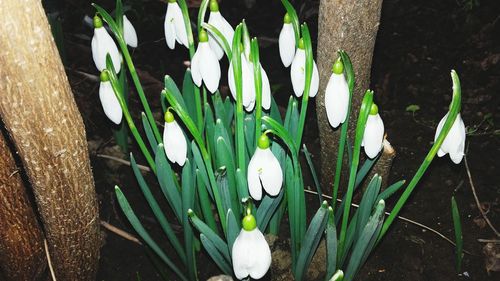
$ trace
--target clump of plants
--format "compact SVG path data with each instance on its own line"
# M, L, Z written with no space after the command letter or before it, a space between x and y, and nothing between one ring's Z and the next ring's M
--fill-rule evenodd
M320 203L311 220L307 220L306 212L314 206L306 206L303 173L299 160L301 150L310 159L307 149L301 149L309 99L318 94L319 74L314 60L309 29L306 23L300 24L295 9L287 0L282 0L285 14L279 41L280 56L285 67L289 67L294 95L290 96L285 115L281 115L272 93L270 81L265 69L273 67L260 61L258 40L249 34L247 23L243 21L234 28L222 17L217 0L202 0L194 30L185 0L169 0L164 23L166 44L171 49L179 47L188 49L191 63L179 88L169 75L165 75L165 88L158 96L162 103L163 128L157 124L144 92L128 48L137 46L137 36L132 25L123 13L122 2L117 0L114 17L97 4L93 4L97 11L94 21L95 32L92 41L93 58L101 74L99 94L105 114L115 123L126 122L144 157L157 179L159 187L165 198L155 198L140 170L132 153L130 157L133 172L145 197L174 251L167 254L151 237L134 212L122 190L116 185L116 196L124 213L137 233L180 280L198 280L197 262L200 250L209 256L223 273L241 279L259 279L266 275L272 263L271 251L264 235L269 233L290 240L293 278L303 280L321 239L325 239L327 252L325 280L352 280L377 244L382 239L435 156L449 153L454 163L460 162L464 152L465 130L460 114L460 84L457 74L452 70L453 96L449 110L439 124L434 143L413 178L407 183L403 180L386 187L378 175L370 179L357 210L350 210L353 196L380 155L384 133L384 126L371 90L366 90L358 116L351 116L351 101L355 85L354 71L348 54L341 50L332 65L332 72L325 94L325 105L330 123L334 127L340 127L341 135L331 201L324 200L319 191ZM127 103L125 69L129 73L144 110L140 120L133 120ZM231 96L225 97L219 92L221 76L227 73L221 69L219 60L229 60L227 75ZM344 195L339 205L337 200L344 157L348 157L348 184L342 188ZM385 216L385 201L399 190L403 190L389 216ZM350 143L347 138L348 118L357 118L354 141ZM173 215L169 217L161 211L159 200L167 200ZM178 237L169 225L175 221L182 225L182 237ZM290 237L283 237L279 226L288 223ZM368 159L360 164L362 147ZM145 135L139 133L137 123L141 123ZM104 27L106 23L114 40Z

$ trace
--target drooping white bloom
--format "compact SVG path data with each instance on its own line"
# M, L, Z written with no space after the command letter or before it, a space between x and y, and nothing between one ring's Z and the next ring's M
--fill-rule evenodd
M441 157L448 153L449 153L451 159L455 164L459 164L463 160L465 146L466 132L465 126L460 114L459 112L451 128L438 151L437 156ZM442 129L447 118L449 113L447 113L441 120L438 125L435 136L434 141L436 141Z
M269 145L270 145L268 137L264 134L259 138L256 150L249 163L248 168L247 177L249 193L254 200L261 200L262 196L262 188L271 196L277 196L281 189L283 181L282 169L279 162L270 149Z
M245 58L247 57L242 52L241 56L242 78L242 90L243 105L246 111L250 112L254 109L256 96L255 87L253 63ZM271 103L271 88L267 73L261 65L261 69L262 95L262 107L266 110L270 109ZM237 96L232 61L229 66L228 73L228 82L231 93L235 101Z
M210 0L210 13L208 23L213 26L222 33L226 40L231 47L232 43L234 34L234 29L228 22L220 13L218 4L217 0ZM215 38L209 33L209 41L210 46L216 55L219 60L223 57L224 51L221 46Z
M306 62L305 51L303 47L303 43L301 38L301 43L295 54L291 67L291 80L294 92L297 97L301 97L303 95L305 84L305 74ZM319 87L319 74L317 66L313 60L313 71L311 81L309 97L315 97L318 91Z
M193 57L192 62L192 67L191 72L193 80L198 87L200 87L202 82L203 81L210 92L213 93L218 89L219 83L221 76L221 72L219 62L216 56L210 46L208 42L208 36L205 30L201 30L199 38L200 38L199 42L198 47Z
M264 236L256 226L255 218L250 214L245 216L242 223L243 228L241 230L239 234L236 238L232 247L232 257L233 269L236 277L241 280L249 276L253 279L260 279L266 274L270 267L272 259L270 248Z
M165 114L165 119L163 137L163 143L165 152L168 159L173 163L177 163L181 166L183 166L187 158L187 142L185 137L181 128L175 120L173 114L168 111Z
M170 49L175 49L175 40L182 45L188 47L187 32L184 23L182 12L176 0L169 0L168 2L164 25L165 32L165 36L167 44Z
M384 125L382 120L378 112L378 107L373 103L371 110L367 120L364 133L361 146L363 146L366 154L370 158L375 158L381 150L383 146L384 130Z
M136 48L138 43L138 40L136 31L132 24L126 16L127 15L123 15L123 25L124 39L127 45L131 47Z
M325 106L327 114L328 119L331 126L335 128L339 126L340 124L345 122L347 116L349 105L349 90L347 82L343 73L343 66L335 66L342 63L339 59L334 65L334 70L330 78L326 88L325 95Z
M121 57L117 47L111 36L108 33L103 25L102 20L96 15L93 20L94 24L94 34L92 38L91 45L93 59L96 66L99 71L103 71L106 67L106 56L109 52L114 67L117 74L120 70L121 66Z
M122 109L109 80L108 74L104 70L100 76L101 80L99 88L99 97L105 114L111 121L117 125L121 123L122 118L123 114Z
M286 12L284 19L284 23L279 36L279 48L281 60L285 67L290 66L294 58L296 49L295 46L295 35L293 27L291 23L291 17Z

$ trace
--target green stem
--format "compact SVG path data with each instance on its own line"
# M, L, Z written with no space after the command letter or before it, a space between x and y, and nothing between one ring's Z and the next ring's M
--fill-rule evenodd
M240 45L242 33L242 26L243 25L239 24L236 29L235 34L233 40L233 54L232 58L234 79L236 87L236 142L237 154L238 168L246 175L246 160L245 162L246 155L245 151L244 118L244 114L242 100L243 91L242 86L243 81L242 80L241 55Z
M256 98L255 125L255 141L257 141L261 134L261 127L262 119L261 121L262 113L262 79L260 66L259 55L259 51L257 38L251 39L251 57L253 65L254 71L254 78Z

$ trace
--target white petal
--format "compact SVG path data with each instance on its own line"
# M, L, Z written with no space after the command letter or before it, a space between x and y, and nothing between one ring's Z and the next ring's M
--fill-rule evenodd
M243 100L243 104L248 112L253 110L255 102L255 86L254 77L253 64L247 60L244 54L241 55L242 77L242 82L243 90L242 94Z
M191 75L194 83L199 87L201 86L202 81L201 66L203 63L201 58L202 56L200 48L198 46L198 48L193 56L191 63Z
M299 48L296 52L293 61L291 65L290 73L291 75L291 80L294 92L297 97L301 97L303 93L304 89L305 77L305 52L304 50Z
M347 116L349 97L349 92L347 83L343 74L337 75L339 74L332 73L326 88L325 93L325 106L327 114L328 119L331 126L335 128L345 121Z
M187 33L183 18L182 11L177 3L177 2L173 3L169 3L169 5L172 5L173 11L174 25L175 27L176 39L179 43L187 47L188 47Z
M174 163L177 163L181 166L183 166L186 160L187 156L187 144L186 139L180 127L175 120L170 123L165 122L163 137L163 142L166 155L169 160Z
M288 23L284 23L284 24L280 32L279 39L279 48L281 60L285 67L288 67L293 61L296 49L295 48L295 35L292 24Z
M261 163L258 155L255 153L252 157L249 163L248 168L247 175L247 179L249 191L250 196L255 200L259 201L262 197L262 186L260 180L260 176L259 176L261 168Z
M174 12L172 11L176 8L172 8L172 3L167 4L167 10L164 25L165 34L165 38L167 43L167 45L170 49L174 49L175 47L176 36L174 20L173 14Z
M458 114L451 128L437 153L438 157L441 157L448 153L449 153L452 161L456 164L460 163L463 158L465 146L465 141L466 133L465 126L461 117L460 114ZM434 140L436 141L442 129L447 118L449 113L447 113L440 121L437 127L435 136Z
M380 151L381 152L384 133L384 125L382 120L379 114L374 115L369 115L366 125L364 134L363 139L363 145L366 153L369 158L373 158L377 156Z
M109 81L105 82L101 82L99 89L99 96L105 115L114 123L118 125L121 121L123 116L122 109Z
M262 183L264 189L269 195L273 196L277 196L281 189L283 181L283 177L282 170L279 163L277 159L269 148L263 150L257 147L256 155L258 150L263 154L259 158L261 162L262 171L260 175L260 179Z
M229 88L234 100L236 100L236 88L234 76L233 67L233 65L231 61L228 68L228 84Z
M261 65L262 86L262 106L265 110L269 110L271 106L271 88L269 80L266 72Z
M319 74L316 62L314 60L313 63L313 72L312 74L310 88L309 97L314 97L316 96L319 89ZM305 69L305 65L304 63L304 67ZM304 76L305 78L305 74L304 72Z
M127 15L123 15L123 25L124 37L126 44L133 48L137 47L138 41L136 31L135 29L129 20L126 16Z
M118 73L121 67L121 59L120 54L117 47L115 43L104 27L94 28L94 33L91 44L92 48L92 53L95 64L99 71L106 69L106 56L108 52L111 57L115 71Z
M212 25L221 32L230 46L232 45L232 41L234 34L234 30L232 27L219 12L210 12L208 23ZM215 38L209 33L209 42L210 46L216 55L219 60L224 56L224 52L221 46Z
M219 86L219 82L221 77L221 72L219 62L216 56L207 42L203 42L199 44L198 48L202 50L201 51L200 63L201 61L200 70L204 82L207 88L211 93L215 93Z
M233 245L232 252L233 269L237 278L241 280L249 275L254 279L260 279L266 274L270 267L272 258L270 249L264 236L258 228L248 231L242 229L236 239Z

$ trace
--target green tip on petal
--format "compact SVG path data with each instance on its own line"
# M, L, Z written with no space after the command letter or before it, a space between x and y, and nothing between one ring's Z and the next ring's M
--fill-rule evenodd
M284 17L284 22L285 24L289 24L292 22L292 18L291 17L287 12Z
M99 28L103 27L103 23L101 18L97 15L96 14L93 18L93 22L94 28Z
M265 134L263 134L259 137L258 142L258 147L261 149L265 149L269 148L270 144L270 142L269 137Z
M208 36L207 32L203 29L202 29L199 34L199 41L202 42L207 42L208 40Z
M304 41L302 37L299 41L298 48L302 49L303 51L305 49L304 45Z
M100 81L102 82L106 82L110 80L109 77L109 75L108 70L103 70L100 75Z
M218 2L217 0L210 0L209 7L210 7L210 11L213 12L217 12L219 11L219 7Z
M370 109L370 115L374 115L378 114L378 106L374 103L372 103L372 105Z
M341 58L339 57L335 62L333 65L332 70L332 72L339 75L343 73L344 66L343 65Z
M165 122L170 123L174 121L174 115L168 110L167 110L164 117L165 121Z
M245 216L242 221L242 226L245 231L250 231L254 230L257 226L256 220L254 216L250 214L249 214Z

